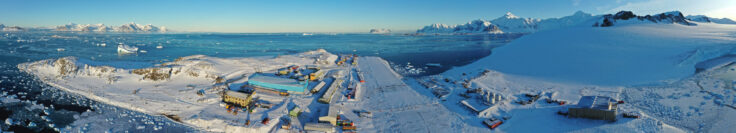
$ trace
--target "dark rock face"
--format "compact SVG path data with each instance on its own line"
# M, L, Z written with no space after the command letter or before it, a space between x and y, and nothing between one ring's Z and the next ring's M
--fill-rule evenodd
M655 23L675 23L684 25L688 25L692 26L697 24L688 22L688 19L684 16L683 16L681 12L677 11L670 12L657 14L652 16L653 15L639 16L635 15L632 11L620 11L614 15L610 14L607 14L603 16L600 22L596 22L593 26L598 27L607 27L615 25L617 20L627 20L636 18L640 21L649 21Z
M602 22L600 23L600 27L606 27L613 26L613 22L611 22L616 20L613 20L613 16L610 14L606 14L608 15L604 15L603 18ZM598 23L595 24L598 25Z
M613 19L622 20L629 20L627 19L638 17L630 11L621 11L617 13L613 16Z
M500 30L498 26L494 25L489 25L491 26L485 27L486 28L482 31L486 32L499 31Z

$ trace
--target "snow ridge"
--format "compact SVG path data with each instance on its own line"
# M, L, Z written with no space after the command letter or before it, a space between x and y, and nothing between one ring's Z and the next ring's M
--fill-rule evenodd
M621 11L615 14L608 14L604 15L599 21L593 24L594 27L609 27L618 24L624 24L647 23L666 23L673 24L675 23L684 25L693 26L698 25L690 22L682 15L682 13L678 11L674 11L662 13L654 15L638 16L633 13L634 12L628 11Z
M703 15L689 15L685 17L691 21L707 23L727 24L736 24L736 21L726 18L714 18Z

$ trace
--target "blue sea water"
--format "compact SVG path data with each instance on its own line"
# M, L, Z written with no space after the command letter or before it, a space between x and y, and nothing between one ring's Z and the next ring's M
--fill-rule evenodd
M376 56L381 57L389 61L394 69L405 76L421 76L437 74L445 71L455 66L461 66L491 54L493 48L501 46L523 35L518 34L478 35L425 35L421 36L401 35L347 34L323 34L303 35L299 33L257 34L200 33L138 34L106 33L41 32L0 32L0 86L3 92L7 94L2 97L12 97L16 99L35 101L45 107L54 106L54 110L61 110L76 114L82 113L89 109L93 111L102 109L97 109L94 102L81 97L65 94L40 83L28 75L18 71L15 66L20 63L52 58L71 56L98 62L114 64L126 64L118 67L129 68L136 68L152 66L159 63L173 60L179 57L198 54L219 57L240 57L273 56L298 53L318 49L325 49L329 52L339 54L356 54L360 56ZM37 109L30 114L20 113L19 109L32 105L25 103L12 105L6 104L0 105L0 122L9 118L22 121L14 126L1 122L0 128L7 130L24 131L30 121L42 125L53 124L57 127L48 127L40 126L30 129L34 131L48 130L55 128L64 127L74 121L72 118L39 113ZM121 55L117 53L117 44L131 45L148 52L142 53ZM39 120L40 116L45 116L57 119L49 121ZM59 97L68 97L67 100L58 100Z

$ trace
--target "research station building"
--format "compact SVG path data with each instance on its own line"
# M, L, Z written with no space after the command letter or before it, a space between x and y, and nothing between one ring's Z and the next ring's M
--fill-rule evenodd
M577 105L574 107L569 108L568 112L570 117L580 117L585 118L605 120L614 121L616 120L617 106L617 101L610 97L602 96L582 96Z
M286 91L290 93L299 94L304 94L305 91L309 83L305 82L301 82L297 80L293 79L277 77L261 75L256 74L248 78L248 84L252 86L261 88L270 89L278 91Z

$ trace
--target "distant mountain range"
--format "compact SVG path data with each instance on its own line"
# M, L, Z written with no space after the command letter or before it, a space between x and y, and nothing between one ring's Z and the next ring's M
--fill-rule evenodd
M22 31L25 29L17 26L12 26L8 27L2 24L0 24L0 31Z
M690 21L705 23L732 24L736 24L734 21L727 18L713 18L702 15L684 17L681 12L677 11L670 12L653 15L638 16L629 11L622 11L615 14L607 14L594 16L588 13L577 11L572 15L559 18L538 19L532 18L525 18L517 16L509 12L498 18L489 21L480 19L471 21L465 24L454 25L440 24L439 23L426 26L421 29L417 30L417 33L459 34L466 33L489 33L493 34L500 33L531 33L543 30L554 29L579 25L588 26L598 26L602 27L613 26L614 24L633 23L674 23L686 25L696 25Z
M386 34L391 33L391 30L389 29L371 29L370 32L372 34Z
M4 25L0 24L0 31L62 31L85 32L165 32L170 31L165 27L158 27L150 24L144 25L138 24L131 22L131 23L120 25L122 26L107 26L103 24L76 24L72 23L64 25L56 26L52 28L44 27L36 27L24 28L16 26L8 27Z

